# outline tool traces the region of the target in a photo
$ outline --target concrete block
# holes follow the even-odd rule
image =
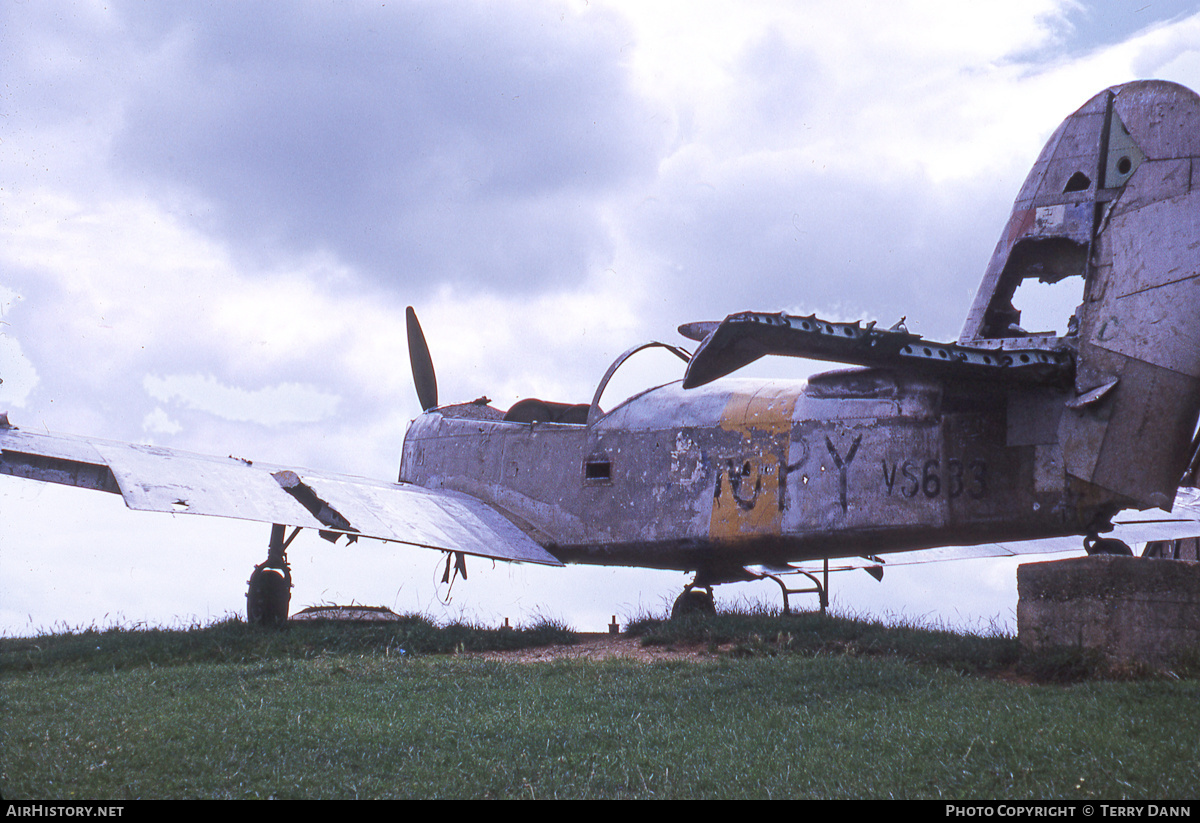
[[[1076,647],[1099,650],[1112,662],[1144,662],[1152,665],[1165,664],[1182,653],[1200,653],[1200,562],[1149,558],[1099,555],[1018,566],[1018,638],[1025,648]]]

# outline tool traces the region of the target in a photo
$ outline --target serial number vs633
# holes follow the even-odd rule
[[[964,495],[975,500],[984,498],[989,492],[987,462],[980,457],[968,461],[952,458],[944,461],[936,458],[922,460],[907,460],[902,462],[882,460],[882,479],[888,495],[897,494],[912,498],[919,494],[931,499],[944,495],[951,500]]]

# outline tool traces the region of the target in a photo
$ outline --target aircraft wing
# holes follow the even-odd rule
[[[1189,537],[1200,537],[1200,489],[1181,487],[1177,492],[1171,512],[1158,509],[1124,511],[1113,517],[1113,530],[1102,535],[1119,539],[1131,546],[1154,541],[1174,540]],[[888,565],[901,565],[953,559],[1012,556],[1032,554],[1044,554],[1083,550],[1083,536],[1065,536],[1030,540],[990,543],[973,546],[937,548],[887,556]]]
[[[560,562],[489,505],[467,494],[266,464],[239,458],[206,456],[151,446],[23,431],[9,425],[6,418],[0,417],[0,473],[120,494],[129,508],[138,510],[211,515],[316,529],[324,534],[362,536],[509,561],[560,566]]]
[[[902,566],[954,560],[1008,557],[1069,552],[1084,553],[1083,536],[1074,535],[1017,541],[994,542],[968,546],[952,546],[892,553],[882,552],[876,557],[844,557],[831,559],[830,571],[838,571],[878,566]],[[1123,511],[1113,518],[1113,530],[1101,536],[1118,538],[1132,547],[1154,541],[1165,541],[1200,536],[1200,488],[1179,487],[1171,512],[1159,509]],[[790,567],[749,567],[753,573],[782,573],[799,567],[811,572],[816,568],[810,560]]]

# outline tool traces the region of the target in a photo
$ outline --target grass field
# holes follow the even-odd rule
[[[736,615],[682,622],[643,620],[633,627],[645,644],[702,649],[702,662],[567,661],[527,663],[478,658],[471,651],[573,641],[569,632],[551,625],[510,632],[435,626],[417,617],[392,625],[307,625],[273,633],[230,622],[184,631],[96,631],[0,640],[0,691],[5,721],[0,737],[0,791],[6,799],[251,798],[709,798],[1194,798],[1200,788],[1200,681],[1186,665],[1172,672],[1106,671],[1098,659],[1070,652],[1036,658],[1021,655],[1013,637],[979,637],[815,616]]]

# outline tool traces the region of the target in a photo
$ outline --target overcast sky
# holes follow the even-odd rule
[[[0,401],[16,425],[394,479],[406,424],[420,412],[408,367],[403,308],[416,306],[433,352],[443,403],[486,395],[502,408],[524,397],[586,403],[611,359],[648,338],[680,343],[675,326],[749,309],[896,322],[933,339],[954,340],[1020,184],[1045,140],[1062,119],[1107,85],[1153,76],[1200,89],[1200,19],[1186,2],[629,2],[146,3],[106,2],[0,4]],[[207,620],[244,609],[244,579],[265,554],[268,525],[126,511],[117,497],[0,477],[0,632],[66,625]],[[685,575],[604,569],[538,570],[476,561],[446,599],[437,553],[376,544],[345,549],[304,534],[289,552],[297,575],[293,606],[352,601],[488,622],[554,616],[585,630],[660,607],[683,587]],[[879,585],[860,572],[834,584],[835,603],[845,612],[1013,624],[1016,565],[968,561],[918,573],[892,570]],[[773,583],[718,590],[719,599],[779,599]],[[812,366],[789,361],[756,364],[754,374],[805,374]],[[662,362],[658,383],[680,376],[677,363]]]

